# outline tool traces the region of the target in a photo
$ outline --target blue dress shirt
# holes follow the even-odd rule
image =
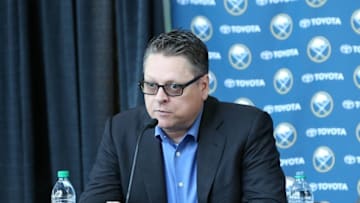
[[[197,185],[196,181],[197,173],[197,163],[196,158],[198,143],[198,133],[202,112],[200,112],[195,121],[191,127],[186,133],[182,139],[178,144],[174,143],[166,134],[162,129],[157,126],[155,128],[155,134],[161,141],[162,145],[165,171],[165,175],[167,192],[168,202],[171,203],[197,203]]]

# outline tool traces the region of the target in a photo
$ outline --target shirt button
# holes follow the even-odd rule
[[[184,185],[184,183],[183,182],[179,182],[178,185],[179,187],[183,187]]]
[[[176,152],[176,155],[178,158],[181,154],[181,152]]]

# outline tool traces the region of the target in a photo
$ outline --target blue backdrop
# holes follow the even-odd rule
[[[314,192],[316,200],[325,200],[335,203],[355,202],[360,193],[360,22],[360,4],[357,0],[205,0],[171,0],[172,28],[189,28],[208,45],[209,50],[211,94],[222,100],[256,106],[270,113],[274,121],[274,136],[281,155],[281,165],[286,175],[291,177],[299,170],[303,170]]]

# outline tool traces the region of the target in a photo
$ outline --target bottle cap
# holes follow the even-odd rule
[[[59,170],[57,173],[58,178],[65,178],[69,177],[69,171],[67,170]]]

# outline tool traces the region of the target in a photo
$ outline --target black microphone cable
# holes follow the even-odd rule
[[[140,142],[143,135],[146,129],[153,128],[157,125],[158,121],[157,119],[153,119],[149,121],[137,138],[135,149],[133,157],[132,167],[131,168],[129,182],[127,190],[125,203],[129,203],[128,202],[130,198],[130,195],[132,186],[133,178],[136,165],[137,160],[137,156]]]

